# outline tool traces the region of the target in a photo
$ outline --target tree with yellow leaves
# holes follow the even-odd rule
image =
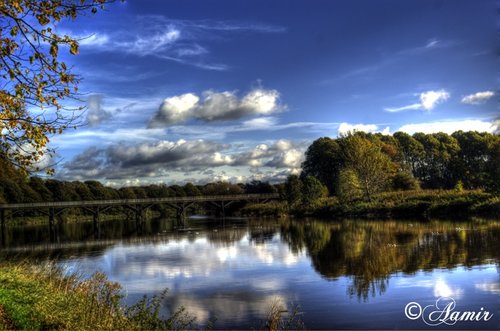
[[[70,54],[77,55],[79,51],[78,39],[57,33],[55,27],[60,21],[75,21],[78,16],[88,13],[95,13],[114,0],[0,0],[0,157],[27,171],[40,170],[37,166],[44,155],[51,155],[54,151],[48,147],[49,137],[54,134],[60,134],[68,127],[77,125],[76,120],[83,107],[78,106],[70,107],[65,99],[78,99],[78,84],[81,78],[74,74],[66,63],[59,59],[63,46],[67,47]]]

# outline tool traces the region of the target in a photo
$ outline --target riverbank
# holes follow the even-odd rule
[[[289,214],[297,216],[309,216],[323,218],[348,218],[352,217],[359,218],[423,218],[436,217],[445,218],[477,216],[491,217],[496,219],[500,218],[500,195],[488,193],[477,190],[459,192],[452,190],[417,190],[413,191],[401,191],[376,194],[370,202],[360,200],[342,201],[335,197],[323,198],[308,206],[297,206],[289,209],[285,202],[278,202],[266,204],[251,204],[242,209],[242,214],[247,216],[278,217]]]
[[[64,275],[62,270],[50,263],[41,265],[25,262],[17,264],[8,263],[0,264],[0,330],[171,330],[210,329],[210,324],[202,326],[196,324],[196,319],[181,307],[168,317],[161,316],[161,307],[167,293],[149,298],[145,297],[132,306],[124,306],[120,303],[123,297],[121,287],[118,283],[109,281],[103,273],[97,273],[87,280],[74,275]],[[281,302],[276,301],[269,309],[268,317],[257,329],[274,330],[302,329],[303,325],[296,310],[286,313]]]
[[[181,309],[175,313],[168,319],[161,319],[159,315],[159,309],[162,297],[155,297],[149,300],[145,299],[132,307],[123,307],[120,302],[122,298],[120,285],[109,281],[103,273],[97,273],[89,279],[85,279],[74,276],[65,276],[60,269],[51,264],[38,265],[27,263],[0,265],[0,329],[39,329],[88,330],[153,330],[188,329],[192,327],[193,319]]]

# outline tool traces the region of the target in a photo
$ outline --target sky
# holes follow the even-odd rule
[[[263,1],[128,0],[108,5],[105,11],[59,24],[56,31],[80,38],[80,54],[65,59],[83,79],[79,88],[87,107],[80,128],[52,137],[50,146],[56,149],[56,177],[65,180],[98,180],[114,186],[160,184],[203,183],[220,180],[235,182],[258,180],[277,182],[299,172],[306,148],[318,137],[334,137],[352,130],[392,134],[397,131],[414,132],[453,132],[457,130],[473,130],[493,132],[498,129],[498,80],[496,3],[490,0],[450,1],[427,0]]]

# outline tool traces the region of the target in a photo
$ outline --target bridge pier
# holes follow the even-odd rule
[[[135,212],[136,212],[135,216],[136,222],[137,223],[142,225],[144,221],[144,210],[143,206],[139,205],[138,204],[135,208]]]
[[[176,224],[179,226],[185,226],[186,222],[186,212],[187,208],[191,206],[194,202],[191,202],[187,203],[180,203],[176,204],[168,203],[166,204],[176,210]]]
[[[220,210],[222,218],[225,218],[226,210],[226,208],[230,206],[230,205],[236,201],[232,200],[230,201],[225,201],[215,202],[211,202],[216,208]]]
[[[100,208],[98,207],[96,207],[93,213],[93,227],[95,232],[97,232],[99,228],[99,224]]]
[[[93,218],[93,224],[94,232],[98,233],[99,229],[100,217],[100,213],[110,208],[110,206],[104,207],[102,208],[98,206],[96,206],[92,208],[87,207],[83,207],[83,209],[84,209],[92,214]]]
[[[51,207],[53,208],[49,208],[49,227],[51,230],[54,226],[55,220],[55,208]]]

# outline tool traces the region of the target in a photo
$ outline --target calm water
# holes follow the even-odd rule
[[[437,328],[462,329],[500,329],[500,222],[480,220],[468,222],[365,221],[324,222],[309,220],[252,220],[236,219],[220,221],[198,219],[189,221],[189,229],[174,230],[168,220],[154,220],[137,229],[134,222],[118,221],[102,223],[99,233],[94,233],[90,223],[62,225],[56,233],[50,234],[45,226],[17,228],[9,227],[3,238],[3,256],[7,258],[20,257],[57,259],[66,268],[90,274],[98,270],[105,272],[111,280],[119,282],[127,293],[126,302],[133,303],[146,294],[151,295],[169,289],[164,305],[165,314],[183,305],[201,326],[214,319],[214,328],[250,328],[260,326],[272,303],[279,300],[291,310],[298,305],[302,319],[308,329],[431,329]],[[489,321],[458,321],[453,325],[428,326],[421,317],[411,320],[405,316],[405,307],[412,301],[422,306],[434,305],[439,297],[449,297],[437,303],[440,310],[454,299],[456,306],[450,313],[459,311],[488,312],[493,315]],[[418,313],[418,307],[413,307],[408,314]],[[430,306],[426,312],[439,310]]]

